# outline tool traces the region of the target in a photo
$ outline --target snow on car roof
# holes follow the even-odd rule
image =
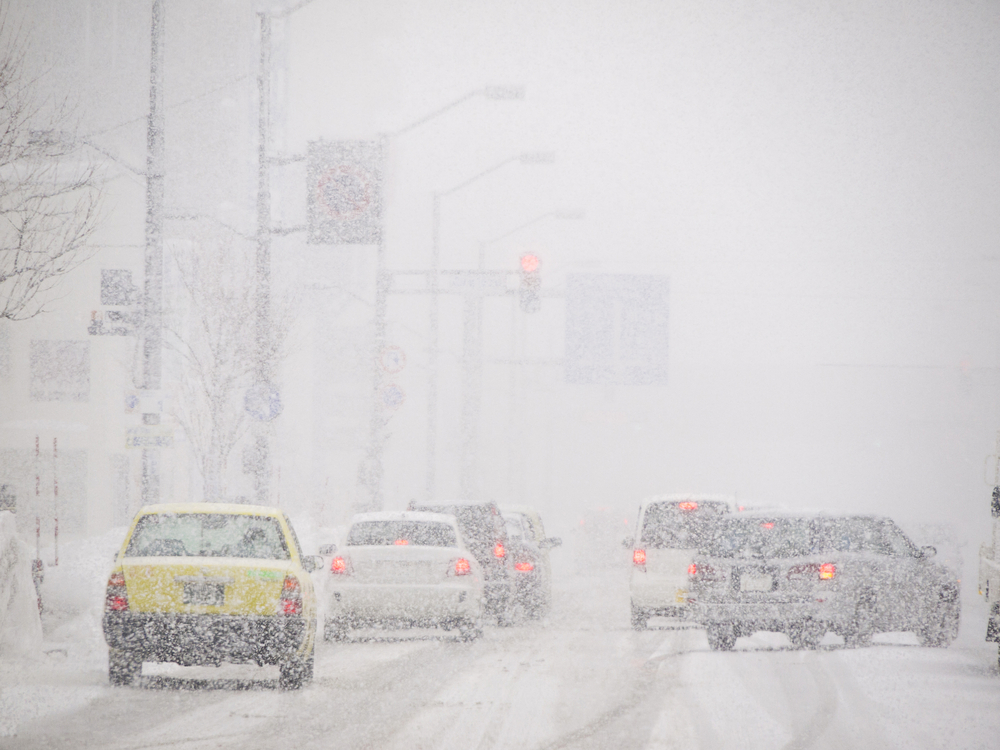
[[[193,513],[213,513],[268,516],[281,517],[282,511],[278,508],[268,506],[228,503],[200,502],[202,503],[169,503],[146,505],[139,509],[138,514]]]
[[[412,501],[412,505],[416,507],[431,507],[454,506],[476,506],[497,505],[493,500],[482,500],[460,499],[451,499],[428,501]]]
[[[453,515],[419,511],[380,511],[355,514],[350,521],[351,525],[361,522],[372,521],[403,521],[444,523],[450,526],[456,526],[456,521]]]
[[[731,507],[735,507],[735,496],[720,494],[690,493],[674,493],[649,496],[640,501],[643,507],[654,502],[670,502],[687,501],[710,502],[721,502],[725,503]]]

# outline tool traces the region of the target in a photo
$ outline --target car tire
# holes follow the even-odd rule
[[[865,647],[871,645],[874,632],[874,613],[872,604],[868,601],[859,601],[856,607],[854,616],[851,625],[851,630],[845,634],[845,645],[849,648]]]
[[[960,621],[960,607],[957,603],[941,604],[933,611],[927,621],[917,634],[922,646],[942,648],[947,647],[957,638]]]
[[[813,649],[817,648],[826,631],[825,627],[818,623],[808,620],[800,623],[797,623],[790,628],[787,633],[794,647],[798,649]]]
[[[323,639],[327,641],[343,642],[347,640],[349,628],[347,622],[342,620],[326,619],[324,622]]]
[[[511,603],[498,611],[496,617],[498,626],[503,628],[512,627],[516,621],[516,616],[514,608]]]
[[[706,630],[709,644],[712,650],[721,651],[729,651],[733,650],[737,639],[736,630],[730,623],[713,623],[708,626]]]
[[[648,611],[642,608],[638,607],[633,603],[631,606],[631,625],[633,630],[640,631],[646,630],[648,627],[648,621],[649,615]]]
[[[298,690],[306,683],[311,681],[314,675],[315,645],[314,643],[307,656],[294,655],[279,664],[280,673],[279,682],[279,688],[283,690]]]
[[[112,685],[119,686],[131,686],[140,675],[142,662],[141,657],[133,652],[125,650],[110,648],[109,653],[109,680]]]
[[[460,640],[467,642],[471,642],[481,637],[483,633],[480,621],[469,619],[464,619],[458,622],[458,628]]]

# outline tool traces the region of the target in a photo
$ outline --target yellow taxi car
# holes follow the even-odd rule
[[[183,665],[217,665],[223,662],[280,666],[280,687],[291,690],[312,679],[317,619],[316,599],[310,573],[323,563],[320,557],[304,556],[287,516],[276,508],[238,504],[192,503],[148,505],[139,510],[115,560],[107,587],[103,619],[104,636],[109,648],[109,677],[112,684],[129,685],[140,675],[143,661],[173,662]]]

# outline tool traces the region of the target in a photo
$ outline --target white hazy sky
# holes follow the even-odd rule
[[[317,3],[296,12],[284,28],[283,147],[295,152],[309,139],[359,137],[397,129],[471,90],[496,82],[525,85],[528,99],[520,103],[473,101],[394,141],[390,194],[390,263],[399,268],[427,263],[430,244],[430,196],[516,152],[544,149],[558,152],[554,168],[510,167],[443,204],[442,253],[449,267],[470,266],[476,243],[549,209],[585,209],[584,222],[551,222],[498,249],[490,262],[510,268],[524,246],[542,252],[546,282],[558,288],[567,271],[654,272],[671,276],[671,384],[663,388],[562,391],[561,401],[541,400],[537,429],[557,444],[544,469],[549,493],[574,495],[582,506],[609,503],[630,507],[643,492],[680,489],[733,490],[782,504],[882,509],[902,515],[934,516],[945,504],[973,527],[986,519],[981,464],[997,428],[1000,183],[1000,7],[994,2],[534,2]]]

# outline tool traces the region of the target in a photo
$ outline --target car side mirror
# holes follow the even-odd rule
[[[335,554],[337,550],[337,544],[324,544],[319,546],[319,554],[325,556],[329,556]]]
[[[623,539],[622,544],[623,547],[629,549],[633,548],[635,540],[633,536],[628,536]]]
[[[925,559],[929,559],[933,557],[937,554],[937,549],[933,546],[922,546],[920,549],[921,557]]]
[[[562,545],[562,538],[551,537],[542,540],[538,545],[540,549],[550,549]]]
[[[307,573],[311,573],[322,568],[323,566],[323,559],[319,556],[304,556],[302,559],[302,567]]]

